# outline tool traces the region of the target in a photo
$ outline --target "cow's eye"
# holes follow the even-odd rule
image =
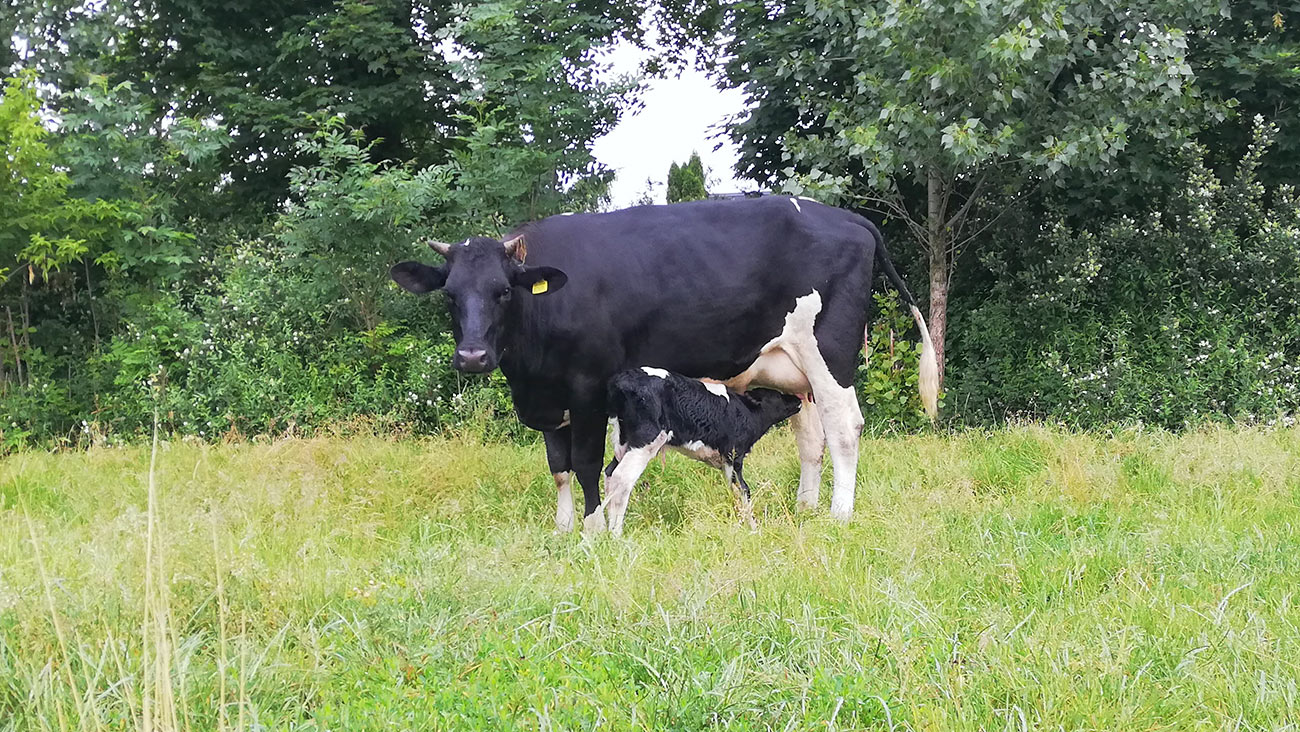
[[[498,299],[502,301],[509,300],[512,294],[512,288],[507,286],[498,293]]]

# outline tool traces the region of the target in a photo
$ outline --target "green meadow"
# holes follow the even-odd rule
[[[152,472],[150,446],[59,454],[19,453],[0,461],[0,730],[456,730],[477,729],[1282,730],[1300,724],[1300,429],[1209,428],[1180,435],[1157,432],[1076,433],[1023,425],[1001,431],[864,439],[856,515],[849,525],[828,520],[829,464],[820,512],[794,512],[798,465],[792,438],[784,428],[765,439],[745,465],[756,495],[757,533],[740,524],[720,474],[676,456],[652,463],[632,498],[623,540],[553,532],[554,489],[539,445],[485,444],[469,439],[330,438],[212,445],[176,441],[159,444]]]

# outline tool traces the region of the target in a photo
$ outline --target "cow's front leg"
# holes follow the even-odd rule
[[[548,464],[554,480],[557,491],[557,504],[555,518],[556,530],[560,532],[571,532],[574,524],[574,505],[571,487],[572,469],[571,453],[572,437],[570,428],[566,426],[556,430],[543,433]]]
[[[605,517],[600,508],[600,478],[603,466],[606,428],[607,423],[605,415],[598,411],[580,410],[574,409],[571,413],[572,446],[571,453],[573,470],[583,491],[584,503],[584,514],[583,531],[588,534],[599,533],[605,529]]]

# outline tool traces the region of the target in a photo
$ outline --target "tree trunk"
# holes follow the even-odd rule
[[[927,195],[928,201],[927,224],[929,239],[929,311],[927,322],[934,345],[939,377],[939,384],[942,389],[946,369],[945,346],[947,307],[950,276],[948,232],[946,228],[942,177],[938,171],[931,169],[927,176]]]

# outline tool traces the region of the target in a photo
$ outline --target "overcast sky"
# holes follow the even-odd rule
[[[710,192],[733,192],[753,185],[738,183],[734,178],[733,168],[737,157],[734,144],[719,136],[719,126],[726,118],[742,109],[742,99],[739,90],[718,91],[700,71],[687,70],[678,78],[651,80],[643,97],[643,108],[638,114],[626,116],[615,129],[595,142],[594,153],[599,160],[618,172],[611,189],[612,204],[616,207],[631,205],[641,198],[646,189],[647,177],[655,182],[652,192],[656,202],[664,202],[664,184],[670,163],[685,163],[693,150],[698,152],[709,174],[707,184]],[[611,56],[617,72],[634,72],[641,58],[636,48],[629,45],[620,45]]]

